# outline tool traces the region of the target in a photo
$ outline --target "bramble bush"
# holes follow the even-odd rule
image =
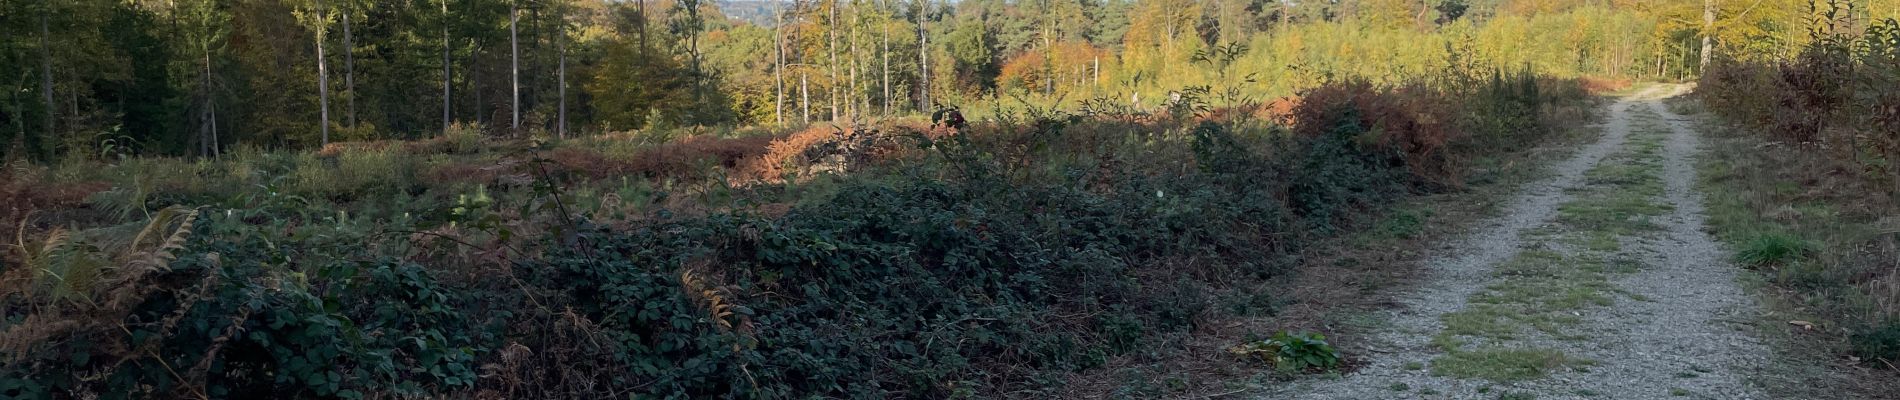
[[[102,229],[15,246],[29,265],[0,270],[0,396],[29,398],[100,397],[371,397],[445,395],[492,398],[659,397],[803,398],[990,397],[1053,395],[1062,373],[1100,368],[1117,358],[1144,354],[1166,334],[1196,331],[1218,316],[1217,295],[1296,272],[1304,247],[1366,226],[1380,208],[1411,192],[1455,188],[1464,141],[1499,135],[1458,116],[1457,100],[1495,96],[1478,90],[1343,84],[1309,92],[1290,128],[1188,115],[1146,122],[1101,121],[1048,109],[1012,125],[977,124],[952,135],[892,133],[883,138],[912,148],[853,170],[798,198],[797,181],[726,189],[728,201],[760,206],[641,210],[626,219],[585,218],[551,172],[532,175],[533,183],[491,196],[423,193],[420,204],[357,213],[377,198],[401,205],[411,189],[357,185],[352,198],[303,199],[271,188],[324,181],[293,157],[263,157],[247,178],[260,183],[251,196],[224,209],[166,208],[145,230],[180,239],[155,247],[127,229]],[[1474,118],[1530,118],[1524,136],[1548,131],[1539,111],[1500,116],[1478,107]],[[75,286],[62,272],[81,261],[104,283]],[[1504,85],[1540,85],[1530,75],[1499,75]],[[532,160],[519,165],[529,175],[563,160]],[[362,158],[350,170],[381,170],[389,163]],[[1529,93],[1534,108],[1555,104],[1539,92]]]
[[[1306,243],[1361,224],[1364,215],[1414,188],[1445,179],[1420,172],[1456,173],[1440,163],[1454,158],[1443,144],[1419,147],[1418,141],[1455,141],[1450,133],[1434,136],[1417,122],[1398,123],[1366,115],[1362,104],[1408,95],[1422,101],[1429,94],[1377,88],[1368,84],[1334,90],[1376,100],[1305,102],[1300,126],[1293,136],[1265,131],[1243,136],[1216,122],[1202,122],[1174,139],[1189,153],[1198,168],[1166,175],[1141,173],[1171,160],[1119,160],[1122,170],[1108,174],[1022,174],[1020,161],[1041,151],[1099,153],[1099,142],[1063,138],[1082,122],[1057,114],[1021,124],[1021,134],[1040,136],[1039,144],[1079,144],[1080,149],[1023,149],[1014,156],[994,156],[959,136],[919,144],[936,151],[935,162],[914,164],[886,177],[849,181],[828,200],[772,217],[740,212],[662,221],[632,229],[597,228],[580,234],[582,246],[552,250],[544,265],[525,266],[539,285],[556,288],[621,347],[618,362],[632,367],[616,383],[686,396],[795,397],[818,393],[855,397],[935,397],[1000,394],[1045,389],[1032,383],[1039,372],[1087,370],[1135,349],[1160,332],[1191,330],[1208,316],[1208,287],[1287,274]],[[1538,118],[1535,109],[1514,118]]]

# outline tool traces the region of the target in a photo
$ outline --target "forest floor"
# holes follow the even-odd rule
[[[1755,379],[1774,354],[1755,334],[1762,314],[1755,298],[1744,289],[1723,248],[1707,232],[1695,161],[1703,146],[1691,125],[1665,107],[1662,100],[1688,92],[1688,86],[1660,85],[1639,90],[1614,103],[1596,141],[1557,161],[1541,179],[1528,183],[1493,216],[1473,224],[1465,236],[1438,244],[1421,267],[1416,286],[1398,295],[1361,346],[1362,367],[1346,375],[1301,380],[1263,394],[1267,398],[1336,399],[1415,398],[1497,399],[1631,398],[1767,398]]]

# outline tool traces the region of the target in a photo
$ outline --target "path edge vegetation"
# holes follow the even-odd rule
[[[1284,330],[1324,332],[1346,360],[1342,368],[1315,375],[1311,379],[1331,379],[1360,367],[1367,352],[1379,351],[1369,337],[1389,326],[1385,312],[1408,287],[1421,281],[1415,278],[1427,268],[1423,265],[1438,249],[1432,248],[1449,238],[1468,234],[1480,222],[1501,212],[1522,186],[1550,174],[1549,165],[1563,159],[1599,135],[1604,106],[1616,99],[1639,91],[1627,84],[1609,86],[1585,101],[1567,105],[1548,116],[1554,123],[1544,126],[1551,131],[1535,145],[1511,151],[1487,153],[1468,162],[1467,185],[1457,190],[1425,194],[1402,199],[1371,215],[1362,229],[1314,247],[1303,254],[1305,261],[1293,278],[1261,287],[1263,292],[1296,293],[1305,301],[1282,305],[1283,309],[1272,317],[1240,323],[1245,326],[1263,326]],[[1277,371],[1219,371],[1191,361],[1172,360],[1154,369],[1172,372],[1126,373],[1092,379],[1143,379],[1149,386],[1186,382],[1183,377],[1194,377],[1215,388],[1212,393],[1246,392],[1284,384],[1290,379],[1305,379]]]
[[[1900,20],[1853,21],[1845,16],[1815,24],[1809,31],[1810,43],[1798,52],[1779,58],[1719,57],[1700,80],[1695,94],[1671,101],[1670,108],[1698,125],[1711,142],[1698,167],[1712,231],[1732,252],[1745,284],[1759,294],[1769,313],[1754,323],[1784,361],[1759,374],[1760,383],[1775,395],[1796,398],[1842,397],[1891,398],[1900,392],[1900,320],[1894,305],[1900,303],[1900,272],[1893,261],[1900,252],[1891,215],[1900,210],[1900,155],[1894,122],[1900,121],[1900,99],[1892,95],[1900,68]]]

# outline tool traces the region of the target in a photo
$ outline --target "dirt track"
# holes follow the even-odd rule
[[[1765,397],[1748,380],[1770,353],[1744,324],[1760,311],[1738,284],[1726,253],[1705,231],[1701,194],[1696,191],[1694,160],[1700,150],[1699,135],[1662,105],[1661,99],[1685,93],[1686,86],[1655,86],[1613,103],[1599,139],[1552,166],[1547,178],[1525,185],[1498,216],[1477,224],[1470,235],[1440,243],[1414,290],[1398,296],[1400,306],[1389,312],[1371,347],[1367,366],[1340,378],[1307,378],[1261,396],[1267,398],[1334,399],[1446,399],[1687,398],[1744,399]]]

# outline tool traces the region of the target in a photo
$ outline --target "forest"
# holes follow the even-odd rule
[[[1329,79],[1352,77],[1396,81],[1426,75],[1453,53],[1475,63],[1566,76],[1684,79],[1702,68],[1705,35],[1717,45],[1766,47],[1750,52],[1786,52],[1804,41],[1802,1],[1718,2],[1715,22],[1702,23],[1703,5],[1692,1],[1488,0],[1222,1],[811,1],[719,3],[702,1],[490,0],[393,1],[17,0],[4,3],[5,35],[0,58],[9,95],[0,117],[8,156],[42,160],[119,155],[215,156],[246,145],[271,150],[312,149],[334,142],[438,137],[461,123],[490,135],[559,137],[616,132],[662,132],[678,126],[784,126],[922,114],[953,106],[980,108],[1019,97],[1041,104],[1105,97],[1157,109],[1170,91],[1231,82],[1248,97],[1284,96]],[[1862,8],[1872,19],[1892,14],[1899,3],[1874,1]],[[748,18],[728,17],[729,6]]]
[[[1888,217],[1900,202],[1900,0],[0,0],[0,228],[0,398],[1471,398],[1602,397],[1886,398],[1900,393],[1900,236]],[[1610,332],[1626,320],[1717,327],[1747,348],[1699,352],[1694,366],[1657,366],[1592,352],[1611,339],[1694,341],[1690,338]],[[1671,304],[1704,289],[1631,285],[1722,273],[1731,297]],[[1723,249],[1694,263],[1651,260],[1677,251],[1656,244],[1704,242]],[[1618,314],[1645,305],[1684,313],[1732,302],[1743,316]],[[1542,226],[1502,231],[1509,244],[1464,243],[1510,221],[1548,221]],[[1431,292],[1473,278],[1443,311]],[[1431,309],[1419,333],[1395,307]],[[1444,272],[1472,251],[1483,271]],[[1675,372],[1627,380],[1620,365]]]

